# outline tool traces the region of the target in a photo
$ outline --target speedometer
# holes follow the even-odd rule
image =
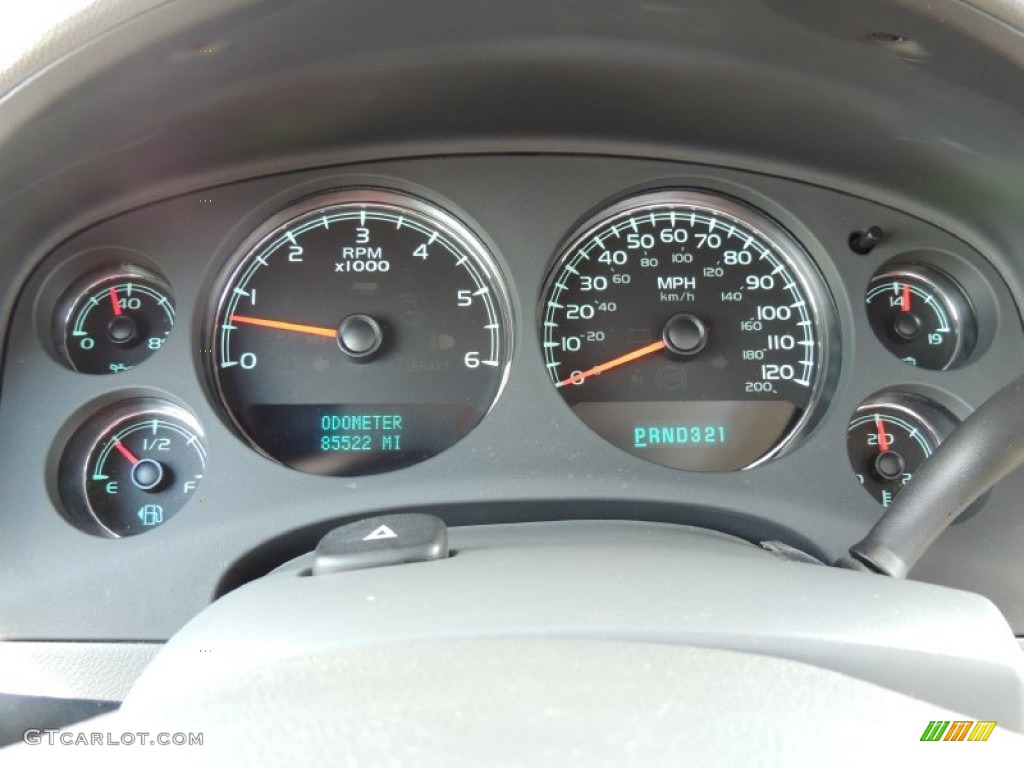
[[[541,306],[541,333],[545,362],[551,381],[577,416],[598,434],[633,455],[666,466],[685,470],[726,471],[749,468],[783,452],[809,426],[826,377],[825,349],[830,323],[821,279],[803,248],[782,228],[762,214],[727,197],[695,190],[665,190],[631,197],[598,214],[572,236],[548,278]]]

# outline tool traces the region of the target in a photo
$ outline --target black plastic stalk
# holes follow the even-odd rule
[[[905,487],[867,536],[849,549],[849,554],[836,561],[837,566],[903,578],[944,529],[979,497],[1024,462],[1024,374],[996,393],[963,422],[916,471],[913,482]]]

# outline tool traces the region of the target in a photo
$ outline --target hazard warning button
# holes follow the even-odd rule
[[[432,515],[417,513],[399,513],[368,518],[336,528],[323,537],[316,548],[312,574],[320,575],[334,572],[440,559],[448,557],[447,529],[443,521]]]

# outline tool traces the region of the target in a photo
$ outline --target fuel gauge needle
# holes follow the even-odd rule
[[[611,360],[593,367],[581,373],[573,375],[557,383],[555,387],[561,387],[571,384],[577,384],[589,378],[641,358],[648,356],[666,348],[666,342],[661,340],[615,358]]]
[[[276,320],[236,315],[230,315],[230,322],[253,325],[268,328],[331,338],[336,338],[338,334],[337,329],[294,323]]]
[[[136,458],[133,453],[118,440],[114,440],[114,446],[121,454],[126,459],[134,465],[139,464],[139,459]]]

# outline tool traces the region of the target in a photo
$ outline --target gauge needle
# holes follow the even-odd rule
[[[890,440],[885,429],[884,424],[880,416],[876,415],[875,417],[875,421],[880,448],[883,452],[889,450],[890,444]]]
[[[269,328],[332,338],[336,338],[339,333],[336,329],[258,318],[236,315],[230,315],[230,322],[247,324]]]
[[[666,348],[666,342],[662,340],[633,351],[591,368],[586,371],[569,377],[557,383],[555,387],[561,387],[570,384],[577,384],[591,377],[638,359],[652,354]]]
[[[130,450],[126,447],[118,440],[114,440],[114,447],[130,462],[134,465],[139,463],[139,461]]]
[[[115,316],[120,316],[123,311],[121,308],[118,294],[115,287],[111,286],[109,290],[109,295],[112,303]]]
[[[902,312],[909,312],[911,308],[911,287],[909,283],[905,283],[902,290],[901,305]]]

